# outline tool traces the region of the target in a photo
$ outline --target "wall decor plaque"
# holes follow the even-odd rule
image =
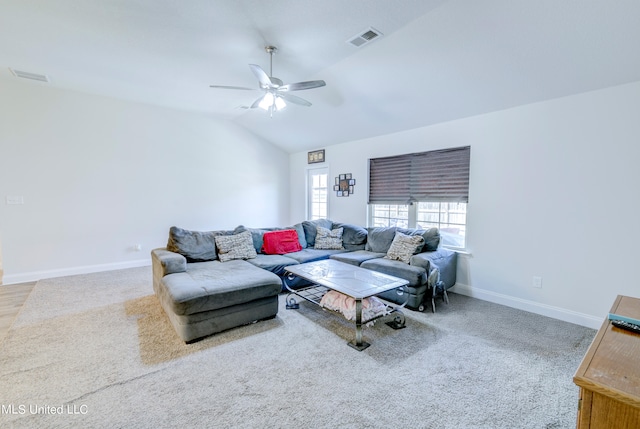
[[[308,152],[308,164],[318,163],[325,162],[325,150],[323,149],[321,150],[312,151]]]

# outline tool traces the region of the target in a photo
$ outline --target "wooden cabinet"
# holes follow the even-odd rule
[[[574,377],[574,383],[580,387],[580,395],[578,407],[577,425],[579,429],[589,428],[593,429],[640,428],[640,335],[611,326],[610,320],[605,320],[587,352]],[[640,299],[623,296],[618,296],[612,307],[611,312],[620,315],[640,319]]]

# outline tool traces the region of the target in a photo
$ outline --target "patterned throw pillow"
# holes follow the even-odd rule
[[[227,236],[216,236],[215,240],[218,252],[218,256],[221,262],[224,262],[236,259],[249,259],[256,258],[257,254],[253,244],[251,232],[247,230],[241,233]]]
[[[414,235],[410,236],[397,231],[391,245],[384,258],[393,260],[397,260],[408,264],[412,255],[420,248],[424,245],[424,238],[420,235]]]
[[[344,250],[342,243],[343,228],[341,227],[336,229],[330,230],[326,228],[318,226],[317,229],[317,234],[316,234],[314,247],[315,249],[336,250]]]

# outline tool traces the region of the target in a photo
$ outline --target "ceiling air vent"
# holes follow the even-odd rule
[[[50,80],[48,76],[39,74],[16,70],[10,68],[11,73],[15,76],[21,78],[29,79],[44,82],[50,82]]]
[[[382,33],[375,29],[371,27],[348,40],[347,43],[348,43],[356,47],[360,47],[375,40],[381,36],[382,36]]]

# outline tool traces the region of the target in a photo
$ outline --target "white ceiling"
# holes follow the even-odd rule
[[[28,82],[34,85],[44,85],[201,112],[230,120],[290,152],[302,151],[489,112],[525,104],[640,80],[640,0],[182,0],[0,0],[0,82],[15,78],[8,68],[49,75],[51,83]],[[247,64],[256,62],[268,72],[269,58],[262,48],[270,43],[280,49],[274,57],[273,74],[287,83],[317,79],[326,80],[326,87],[294,93],[314,103],[310,108],[291,105],[271,118],[264,110],[241,110],[259,96],[260,92],[211,89],[208,85],[258,86]],[[371,26],[385,35],[359,49],[345,41]]]

